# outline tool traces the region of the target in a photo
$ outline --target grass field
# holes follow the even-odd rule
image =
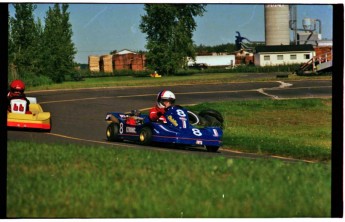
[[[331,170],[329,164],[291,163],[275,160],[262,160],[228,159],[221,157],[210,158],[206,156],[132,149],[69,145],[52,145],[33,143],[8,142],[7,216],[17,218],[56,218],[162,218],[217,218],[290,217],[330,217],[331,185]]]
[[[211,107],[219,111],[224,115],[226,122],[224,130],[224,147],[248,152],[287,156],[299,159],[315,160],[319,163],[289,163],[278,160],[264,159],[251,160],[247,159],[228,159],[220,156],[212,158],[205,156],[123,148],[108,148],[100,146],[89,146],[31,143],[8,141],[7,198],[7,216],[18,218],[49,218],[53,217],[86,218],[245,218],[300,217],[330,217],[331,197],[331,168],[330,164],[331,134],[331,99],[308,99],[304,100],[276,100],[242,101],[200,104],[189,108],[196,111]]]
[[[242,101],[235,101],[215,103],[205,103],[195,106],[189,107],[190,110],[197,112],[211,107],[221,112],[225,119],[225,123],[223,141],[223,147],[247,152],[282,156],[308,160],[325,161],[330,161],[331,156],[332,120],[332,99],[308,99],[286,100],[266,100]]]

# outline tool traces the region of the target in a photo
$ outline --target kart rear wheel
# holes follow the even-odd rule
[[[217,152],[219,148],[219,146],[206,146],[207,151],[210,152]]]
[[[199,113],[200,122],[201,122],[206,126],[212,126],[223,127],[224,119],[221,113],[216,110],[210,109],[206,110],[204,110]]]
[[[119,138],[119,125],[120,124],[116,123],[113,122],[109,124],[106,131],[106,136],[108,141],[121,141],[123,140]]]
[[[207,115],[202,117],[205,122],[204,126],[205,124],[205,126],[222,127],[222,123],[216,118],[213,116],[209,116]]]
[[[145,127],[141,129],[139,137],[140,144],[145,145],[147,145],[151,143],[152,136],[152,132],[150,128],[149,127]]]

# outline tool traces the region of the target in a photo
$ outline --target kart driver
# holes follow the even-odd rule
[[[157,94],[156,105],[152,108],[150,110],[149,115],[149,119],[152,121],[161,121],[164,123],[166,123],[167,122],[165,117],[162,115],[165,113],[166,109],[173,105],[174,105],[176,97],[175,98],[175,94],[168,90],[164,90],[160,92]]]
[[[26,108],[26,114],[31,114],[31,111],[29,111],[29,107],[30,101],[27,99],[25,94],[24,93],[25,89],[25,85],[23,81],[16,79],[18,80],[13,80],[10,85],[10,89],[7,95],[8,103],[8,111],[11,112],[11,100],[16,99],[26,100],[27,103]]]

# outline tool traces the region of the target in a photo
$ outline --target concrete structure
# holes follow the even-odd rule
[[[274,66],[278,65],[299,64],[306,63],[315,56],[315,52],[312,45],[279,45],[277,46],[257,46],[255,50],[254,57],[254,64],[257,66]]]
[[[290,43],[290,37],[289,18],[290,14],[289,13],[289,6],[287,5],[275,4],[274,4],[265,5],[264,11],[265,13],[265,41],[267,46],[274,45],[289,45]]]

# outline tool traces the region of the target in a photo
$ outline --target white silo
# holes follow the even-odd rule
[[[265,5],[265,39],[266,45],[288,45],[290,44],[290,40],[289,17],[289,7],[288,5],[274,4]]]

